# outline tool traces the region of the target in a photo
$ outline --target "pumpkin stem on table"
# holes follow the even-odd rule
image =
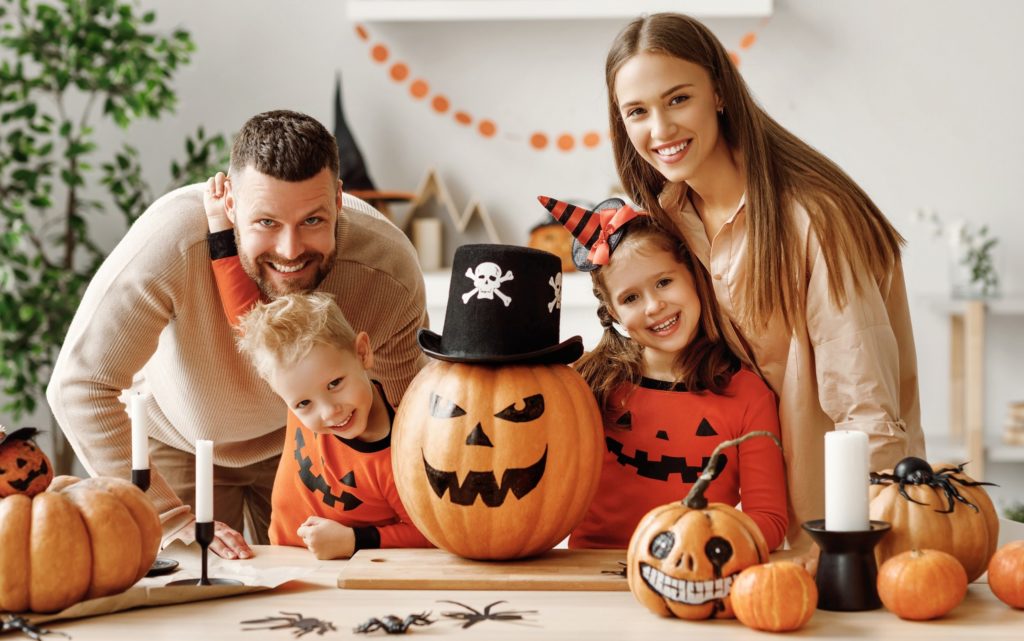
[[[760,430],[750,432],[738,438],[722,442],[714,449],[708,462],[698,479],[694,484],[682,503],[690,509],[703,509],[709,504],[704,494],[715,475],[718,460],[722,451],[730,447],[736,446],[749,439],[760,436],[770,437],[781,450],[783,445],[774,434],[768,431]]]

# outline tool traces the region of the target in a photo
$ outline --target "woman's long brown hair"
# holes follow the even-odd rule
[[[687,269],[693,277],[701,308],[701,315],[693,340],[677,355],[674,366],[678,376],[675,382],[684,384],[688,391],[722,394],[741,363],[725,342],[718,325],[718,308],[709,278],[680,239],[648,217],[641,217],[630,222],[612,257],[612,261],[632,251],[643,253],[659,250],[671,252],[677,261]],[[591,273],[594,294],[600,302],[597,313],[604,330],[601,340],[593,351],[586,354],[576,363],[576,367],[593,391],[602,412],[612,409],[608,405],[612,395],[623,383],[640,384],[642,376],[642,348],[633,340],[618,333],[613,326],[614,320],[610,311],[610,296],[605,282],[604,267],[600,267]]]
[[[780,313],[788,329],[804,323],[805,283],[800,282],[801,266],[794,263],[804,255],[789,212],[795,201],[804,207],[820,244],[829,274],[829,292],[834,303],[842,307],[849,300],[845,278],[851,278],[856,292],[861,292],[869,277],[879,281],[885,278],[899,259],[903,239],[866,194],[838,166],[777,123],[757,104],[721,42],[700,22],[684,15],[661,13],[635,19],[617,35],[606,60],[606,80],[612,144],[619,176],[628,195],[664,226],[676,230],[676,222],[658,200],[667,180],[639,155],[630,142],[616,102],[615,77],[622,65],[639,52],[663,53],[699,65],[706,70],[725,109],[718,120],[727,145],[741,157],[745,171],[749,274],[756,277],[739,309],[740,322],[759,329],[766,326],[775,313]]]

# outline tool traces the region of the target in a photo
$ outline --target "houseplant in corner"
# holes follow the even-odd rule
[[[195,45],[184,29],[165,35],[154,30],[155,13],[141,13],[135,4],[117,0],[0,0],[0,356],[0,380],[7,402],[0,410],[16,418],[34,411],[44,391],[54,360],[85,288],[105,256],[90,225],[114,202],[129,224],[148,204],[149,192],[140,176],[137,151],[126,145],[121,151],[99,150],[93,126],[106,120],[126,129],[140,118],[157,118],[173,109],[177,98],[169,83],[177,69],[188,62]],[[203,161],[220,161],[225,147],[222,137],[205,138],[200,130],[199,142],[187,141],[187,161],[174,166],[182,183],[194,175],[209,175]],[[67,470],[69,453],[57,447],[57,470]],[[100,173],[94,162],[113,156]]]

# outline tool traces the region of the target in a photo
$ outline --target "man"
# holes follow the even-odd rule
[[[87,289],[58,358],[47,392],[51,410],[89,474],[128,478],[131,465],[130,421],[120,396],[125,389],[149,392],[146,404],[153,475],[149,494],[161,513],[166,541],[176,535],[190,539],[194,494],[194,444],[197,439],[214,440],[216,538],[210,549],[227,559],[252,555],[240,533],[247,517],[256,543],[267,543],[271,488],[282,447],[286,408],[238,351],[220,303],[210,263],[211,252],[238,251],[243,267],[266,297],[316,289],[332,294],[355,329],[368,331],[374,340],[375,365],[371,375],[383,384],[389,401],[397,404],[413,376],[426,362],[416,343],[416,330],[427,325],[423,281],[414,250],[402,233],[363,201],[342,194],[335,138],[315,119],[288,110],[257,114],[244,125],[233,145],[224,205],[235,230],[208,235],[202,184],[177,189],[151,205],[110,254]]]

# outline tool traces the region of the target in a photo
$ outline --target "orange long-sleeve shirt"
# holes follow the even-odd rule
[[[756,430],[765,430],[779,436],[779,422],[774,394],[756,374],[744,368],[734,375],[724,394],[696,393],[674,388],[671,384],[645,378],[639,387],[623,386],[610,400],[613,407],[626,400],[605,431],[606,443],[599,489],[586,515],[570,536],[570,548],[627,548],[631,536],[642,517],[654,507],[684,499],[718,444]],[[704,495],[708,501],[735,505],[742,500],[742,511],[754,520],[772,551],[782,543],[787,528],[786,481],[781,450],[767,437],[755,437],[723,451],[726,461]]]
[[[293,413],[288,411],[285,442],[271,497],[272,507],[269,535],[272,544],[305,547],[297,528],[310,516],[328,518],[354,529],[357,549],[385,547],[431,547],[430,543],[412,523],[398,495],[394,482],[391,464],[390,434],[380,441],[372,442],[345,439],[332,435],[319,435],[305,428]],[[213,254],[213,270],[225,313],[232,326],[236,326],[239,318],[259,300],[260,295],[256,286],[243,270],[237,255],[218,256]],[[388,402],[382,386],[374,380],[376,391],[385,402],[390,425],[394,418],[394,410]]]

